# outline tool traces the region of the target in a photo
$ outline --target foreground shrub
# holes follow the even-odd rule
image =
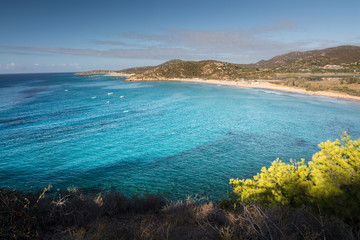
[[[251,202],[259,202],[264,205],[289,205],[295,207],[311,204],[313,206],[330,215],[334,215],[344,219],[360,222],[360,139],[354,142],[344,131],[343,145],[339,139],[334,142],[328,141],[319,145],[321,151],[315,154],[307,166],[304,159],[300,162],[293,161],[289,164],[284,163],[277,159],[267,170],[265,167],[252,179],[230,179],[230,185],[234,188],[233,193],[238,202],[250,203]]]
[[[309,193],[312,198],[313,203],[317,205],[326,212],[333,214],[342,218],[351,218],[360,223],[360,139],[356,141],[352,141],[345,131],[343,139],[344,145],[341,144],[340,139],[333,142],[328,141],[319,145],[322,150],[313,156],[313,161],[308,163],[311,170],[311,177],[313,185]]]
[[[51,192],[47,194],[50,190],[51,184],[41,192],[37,193],[23,193],[19,191],[0,188],[0,239],[52,239],[53,236],[68,229],[76,228],[80,231],[85,231],[100,219],[115,218],[131,215],[142,214],[154,214],[160,212],[166,204],[164,197],[160,193],[156,194],[151,194],[147,193],[142,196],[136,195],[129,198],[118,192],[106,192],[97,194],[91,193],[85,193],[80,189],[76,187],[70,187],[67,192]],[[108,232],[108,228],[105,228]]]
[[[39,234],[37,230],[42,224],[42,219],[37,216],[42,213],[41,203],[42,203],[45,193],[50,190],[51,186],[50,184],[48,187],[44,189],[42,193],[34,194],[30,194],[24,195],[20,192],[15,190],[11,190],[5,189],[0,188],[0,238],[2,239],[11,238],[15,239],[32,238],[36,238]]]
[[[238,201],[247,203],[255,201],[260,203],[265,206],[272,205],[290,205],[299,207],[307,200],[306,196],[312,184],[309,180],[310,172],[303,159],[301,162],[291,161],[291,164],[286,164],[278,159],[272,163],[272,166],[267,169],[264,166],[261,170],[261,173],[259,173],[252,179],[245,179],[241,180],[237,179],[231,179],[230,184],[234,189],[233,193],[238,197]]]
[[[68,192],[55,192],[46,193],[47,187],[43,193],[29,194],[0,188],[0,239],[74,239],[78,240],[97,239],[214,239],[323,239],[331,240],[346,239],[358,239],[355,226],[336,218],[323,216],[307,207],[295,209],[285,206],[265,208],[257,204],[250,204],[246,205],[241,202],[236,209],[230,204],[208,202],[205,198],[190,197],[183,201],[167,202],[159,194],[127,197],[118,192],[102,192],[101,194],[87,193],[77,188],[70,188]]]

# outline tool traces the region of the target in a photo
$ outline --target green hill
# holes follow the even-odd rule
[[[75,75],[95,75],[104,74],[108,74],[112,72],[113,72],[115,71],[107,70],[90,70],[92,71],[83,72],[75,73]]]
[[[83,72],[75,73],[75,75],[90,75],[105,74],[114,73],[112,72],[119,73],[123,73],[127,75],[136,74],[140,74],[150,70],[152,70],[160,66],[166,66],[175,63],[182,62],[182,60],[177,59],[173,59],[156,66],[144,66],[140,67],[128,68],[120,70],[94,70]]]
[[[143,80],[141,81],[160,80],[175,79],[194,78],[207,79],[230,80],[236,80],[254,78],[268,78],[274,75],[267,71],[260,71],[262,70],[247,67],[236,64],[212,60],[204,60],[202,61],[185,61],[177,62],[170,64],[160,65],[153,69],[140,74],[135,75],[128,78],[129,81],[136,81]]]
[[[324,67],[327,65],[337,65],[341,67],[337,67],[333,66],[334,69],[338,68],[341,69],[358,69],[360,66],[360,46],[349,46],[342,46],[310,51],[302,52],[291,52],[286,54],[280,55],[274,57],[269,60],[262,60],[250,66],[256,67],[265,68],[283,67],[288,68],[311,68]],[[331,66],[328,68],[331,69]]]
[[[104,70],[96,70],[76,74],[81,75],[106,74],[111,72],[122,73],[127,75],[136,74],[136,76],[131,76],[128,80],[160,80],[182,78],[199,78],[204,79],[208,78],[222,80],[252,79],[257,78],[268,79],[273,77],[276,73],[299,72],[324,73],[325,72],[360,72],[360,47],[348,45],[342,46],[302,52],[292,52],[274,57],[269,60],[262,60],[254,64],[236,64],[212,60],[194,61],[183,61],[178,59],[174,59],[155,66],[148,66],[129,68],[114,71]]]

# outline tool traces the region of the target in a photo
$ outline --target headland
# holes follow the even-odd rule
[[[197,82],[213,84],[228,85],[239,87],[268,89],[273,90],[299,93],[303,94],[332,97],[360,101],[360,46],[340,46],[325,49],[302,52],[291,52],[287,54],[276,56],[269,60],[262,60],[254,64],[238,64],[212,60],[193,61],[171,60],[156,66],[150,66],[131,68],[115,71],[104,71],[100,70],[83,73],[79,73],[79,75],[93,75],[101,72],[102,76],[121,76],[126,77],[126,81],[172,81]]]

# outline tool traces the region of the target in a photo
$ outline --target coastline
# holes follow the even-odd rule
[[[148,80],[129,80],[132,81],[169,81],[190,82],[205,83],[209,84],[224,85],[235,86],[237,87],[256,88],[274,90],[278,91],[291,92],[309,95],[322,96],[351,100],[360,101],[360,97],[356,96],[349,95],[345,93],[338,92],[322,91],[308,91],[305,89],[278,85],[267,82],[270,80],[260,80],[262,79],[247,81],[220,80],[211,79],[207,80],[197,78],[185,79],[178,78],[180,79]]]
[[[129,77],[134,75],[136,74],[131,74],[119,72],[110,72],[104,75],[105,76],[116,76]]]

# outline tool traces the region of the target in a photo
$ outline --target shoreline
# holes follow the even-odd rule
[[[247,81],[243,81],[221,80],[217,80],[213,79],[205,80],[197,78],[186,79],[182,79],[177,79],[155,80],[134,80],[137,81],[167,81],[190,82],[205,83],[209,84],[224,85],[249,88],[254,88],[274,90],[278,91],[298,93],[303,94],[317,96],[323,96],[351,100],[360,101],[360,97],[356,96],[349,95],[345,93],[338,92],[322,91],[308,91],[304,89],[300,88],[296,88],[292,87],[273,84],[267,81],[270,80],[260,80],[262,79]],[[134,81],[133,79],[129,81]]]
[[[116,76],[129,77],[134,75],[136,74],[130,74],[119,72],[110,72],[104,75],[105,76]]]

